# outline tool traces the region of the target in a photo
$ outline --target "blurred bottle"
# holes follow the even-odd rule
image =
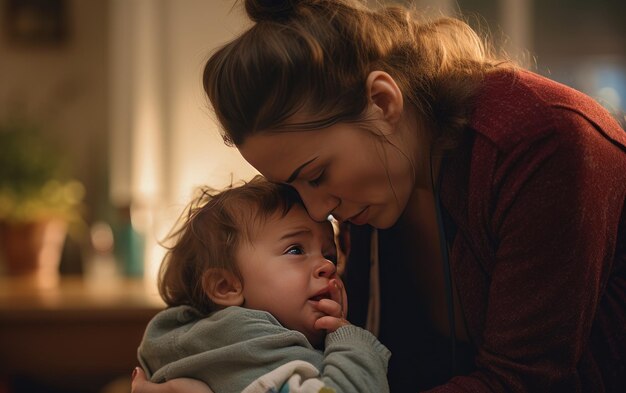
[[[142,277],[144,273],[144,256],[145,240],[144,235],[137,231],[133,225],[130,206],[123,206],[118,209],[118,219],[114,229],[115,245],[115,255],[118,261],[120,272],[124,275],[130,277]]]
[[[92,252],[85,268],[85,275],[88,280],[106,282],[110,280],[115,279],[118,275],[116,260],[113,252],[114,248],[114,240],[112,228],[109,224],[103,221],[97,221],[92,224],[90,228],[90,235]]]

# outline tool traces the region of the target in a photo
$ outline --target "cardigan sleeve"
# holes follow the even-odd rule
[[[494,250],[484,327],[475,361],[477,370],[469,375],[456,377],[430,392],[508,392],[575,391],[581,380],[577,367],[586,350],[596,310],[609,274],[615,250],[619,213],[625,197],[623,181],[624,152],[599,136],[597,130],[582,118],[570,117],[567,126],[558,131],[549,133],[499,159],[500,164],[492,176],[492,211],[486,212]]]

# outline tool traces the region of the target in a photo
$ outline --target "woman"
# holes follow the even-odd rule
[[[388,375],[391,391],[404,392],[430,389],[437,392],[472,391],[530,392],[626,391],[626,135],[612,117],[589,97],[495,57],[465,23],[449,17],[423,22],[399,6],[372,11],[356,0],[250,1],[244,3],[254,26],[210,57],[204,72],[204,86],[225,134],[225,141],[237,147],[245,159],[272,181],[290,184],[299,192],[312,218],[322,220],[331,214],[351,229],[346,277],[352,323],[368,326],[392,352]],[[148,384],[140,377],[133,391],[164,391],[167,387]]]

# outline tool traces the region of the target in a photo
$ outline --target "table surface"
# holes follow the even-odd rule
[[[119,375],[127,375],[137,363],[136,352],[147,323],[164,305],[158,294],[155,284],[140,279],[120,278],[97,280],[78,277],[62,277],[56,282],[44,285],[31,279],[0,276],[0,380],[15,377],[25,378],[69,391],[69,383],[82,384],[81,387],[111,379]]]
[[[120,277],[103,280],[85,279],[81,277],[63,277],[56,282],[45,285],[29,278],[0,276],[0,318],[28,317],[53,313],[60,313],[69,314],[84,311],[123,314],[129,311],[133,312],[144,311],[152,312],[164,308],[164,304],[159,295],[155,284],[142,279],[124,278]]]

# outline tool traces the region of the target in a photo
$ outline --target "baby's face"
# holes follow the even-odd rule
[[[312,220],[302,206],[295,204],[285,217],[275,214],[256,230],[250,243],[246,242],[237,252],[237,261],[243,280],[244,307],[267,311],[274,315],[285,327],[302,332],[315,347],[323,342],[324,332],[313,328],[316,320],[324,315],[314,307],[321,298],[329,297],[329,280],[333,278],[338,279],[336,275],[336,250],[332,228],[330,222],[319,223]]]

